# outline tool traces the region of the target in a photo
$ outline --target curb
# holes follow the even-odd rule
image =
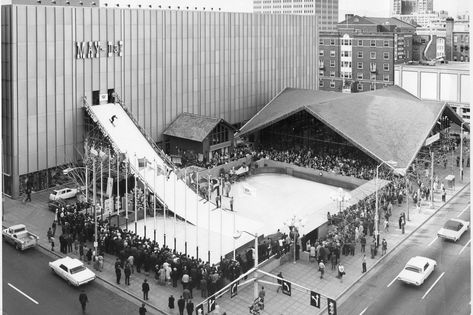
[[[118,286],[99,275],[97,273],[95,278],[99,279],[107,284],[112,287],[122,292],[141,303],[145,303],[146,305],[159,313],[163,315],[170,315],[172,314],[168,313],[145,301],[134,294]],[[42,244],[39,243],[36,245],[49,254],[58,257],[56,258],[61,258],[65,257],[64,255],[59,253],[55,251],[51,251],[49,248]],[[2,229],[6,229],[7,227],[3,225],[2,224]]]
[[[388,256],[409,238],[413,234],[435,215],[451,200],[459,194],[469,186],[471,185],[468,182],[464,187],[459,190],[453,195],[452,195],[450,199],[444,203],[438,208],[422,222],[404,238],[396,245],[389,250],[386,254],[382,256],[372,265],[367,270],[367,272],[362,274],[356,279],[335,298],[336,302],[338,300],[363,278],[382,261]],[[324,313],[327,309],[327,305],[318,313],[320,314]]]

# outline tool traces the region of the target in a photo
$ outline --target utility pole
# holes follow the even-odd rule
[[[434,173],[434,153],[435,152],[431,151],[431,183],[430,192],[431,202],[430,206],[433,210],[434,206],[434,193],[433,189]]]

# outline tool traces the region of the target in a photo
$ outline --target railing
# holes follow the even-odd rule
[[[133,122],[135,125],[145,137],[149,143],[153,148],[158,155],[174,170],[178,170],[176,166],[164,151],[156,145],[154,141],[144,128],[142,128],[132,113],[128,109],[127,107],[120,98],[117,93],[112,93],[115,98],[116,102],[120,105],[130,118]]]

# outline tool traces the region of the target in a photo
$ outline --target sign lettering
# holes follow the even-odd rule
[[[100,41],[84,41],[75,43],[76,47],[76,59],[86,59],[99,58],[103,56],[111,57],[115,55],[120,57],[123,56],[123,41],[117,41],[116,44],[112,43],[111,41],[107,41],[104,47]],[[101,53],[104,51],[104,54]]]

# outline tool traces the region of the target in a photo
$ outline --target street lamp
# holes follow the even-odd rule
[[[292,226],[292,228],[294,241],[294,258],[293,262],[295,265],[296,261],[297,239],[300,234],[299,231],[301,227],[303,227],[302,223],[302,219],[296,217],[296,215],[294,215],[291,219],[289,223],[286,223],[285,221],[284,225],[289,227],[290,231]]]
[[[395,161],[389,160],[391,161],[383,161],[377,166],[376,170],[375,191],[376,200],[375,201],[376,205],[375,210],[375,233],[377,246],[379,246],[379,214],[378,193],[378,186],[379,172],[379,168],[384,164],[386,164],[394,168],[397,164],[397,162]]]
[[[233,237],[235,240],[240,238],[243,232],[255,238],[254,245],[254,250],[255,254],[254,261],[254,270],[255,268],[254,275],[254,299],[258,299],[258,291],[257,274],[256,272],[258,264],[258,235],[256,232],[255,234],[242,230],[244,231],[236,231]]]
[[[337,202],[338,210],[340,213],[342,210],[343,203],[348,201],[351,199],[351,195],[349,193],[345,192],[344,192],[342,188],[338,188],[338,194],[333,193],[330,197],[332,200]]]
[[[466,122],[462,122],[460,128],[460,141],[461,139],[460,148],[460,178],[462,182],[463,180],[463,125],[467,123]]]

